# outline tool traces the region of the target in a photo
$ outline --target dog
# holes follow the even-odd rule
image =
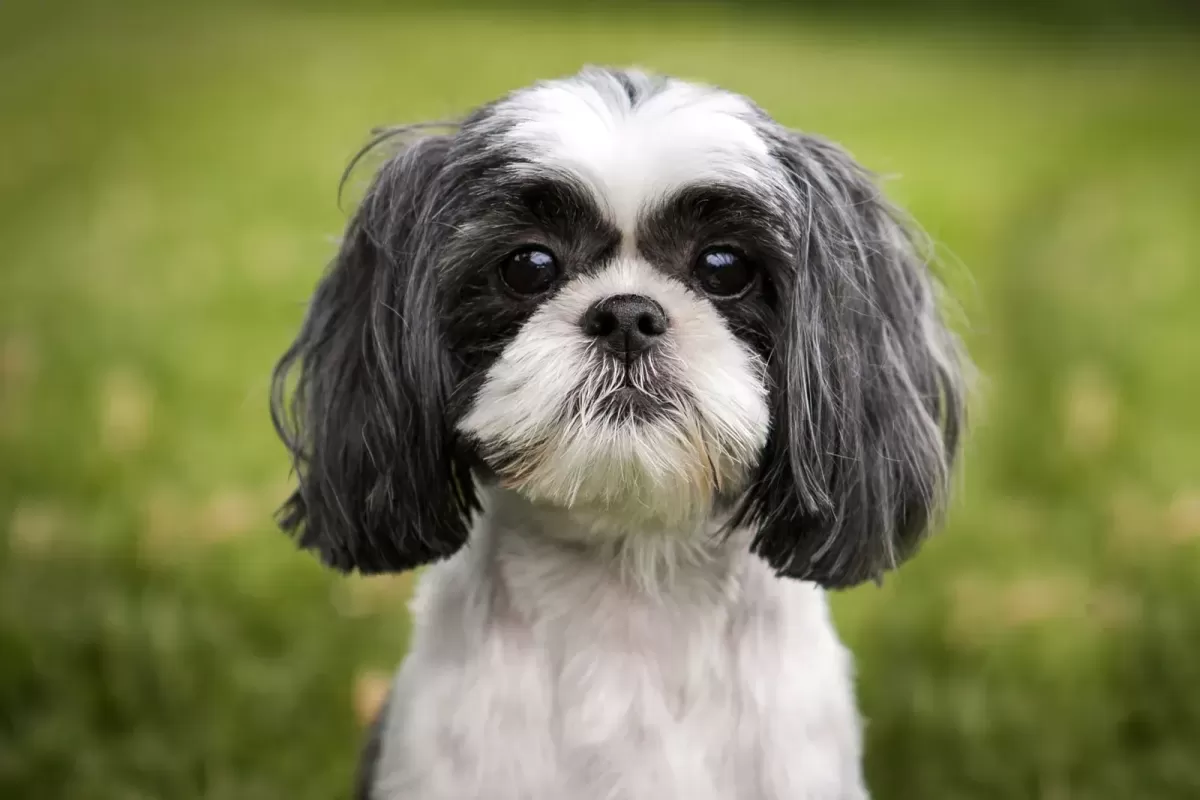
[[[939,310],[941,290],[914,224],[883,197],[875,177],[834,143],[783,127],[746,97],[715,87],[635,69],[590,68],[515,91],[446,126],[386,130],[374,145],[391,144],[273,377],[272,416],[293,457],[298,486],[280,511],[280,525],[333,569],[371,574],[424,569],[412,599],[413,639],[361,758],[357,796],[374,800],[861,800],[867,797],[851,657],[832,625],[824,592],[877,580],[911,556],[944,511],[964,424],[965,352]]]

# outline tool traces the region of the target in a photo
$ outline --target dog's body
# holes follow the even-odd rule
[[[336,569],[384,573],[438,561],[423,577],[414,603],[415,637],[365,757],[360,793],[372,800],[734,800],[859,800],[865,797],[851,665],[830,621],[823,590],[877,578],[912,554],[944,501],[963,416],[958,343],[940,321],[932,278],[908,230],[862,169],[835,145],[784,129],[745,98],[721,90],[635,72],[590,69],[570,78],[535,85],[479,109],[448,133],[423,135],[385,163],[355,216],[335,263],[317,291],[302,331],[276,371],[275,420],[296,461],[301,484],[286,506],[282,525]],[[287,378],[296,369],[300,379],[288,405]]]
[[[473,533],[470,545],[423,576],[414,602],[415,638],[380,723],[379,758],[367,761],[372,800],[428,800],[557,798],[643,800],[859,800],[866,797],[860,777],[860,736],[848,655],[835,636],[822,591],[812,583],[779,579],[749,548],[742,532],[701,558],[678,566],[670,594],[657,596],[625,580],[613,566],[565,545],[561,531],[542,529],[571,523],[555,513],[534,512],[522,499],[502,491]]]

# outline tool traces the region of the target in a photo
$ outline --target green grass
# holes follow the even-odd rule
[[[752,95],[781,120],[835,137],[891,180],[891,188],[942,244],[968,343],[983,372],[971,445],[948,529],[884,588],[865,587],[836,597],[836,611],[858,661],[872,787],[876,798],[1184,799],[1200,796],[1200,247],[1200,47],[1183,40],[1056,43],[698,14],[648,17],[289,10],[277,6],[132,11],[95,3],[68,14],[5,4],[0,11],[0,796],[7,798],[324,798],[345,796],[360,734],[355,701],[404,651],[406,579],[335,579],[273,531],[269,515],[286,488],[287,462],[266,418],[267,373],[294,330],[343,220],[334,192],[346,160],[376,123],[449,116],[512,87],[592,62],[636,63],[724,84]]]

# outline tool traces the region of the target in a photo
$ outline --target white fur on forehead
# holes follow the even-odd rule
[[[769,159],[768,147],[751,122],[756,112],[746,99],[726,91],[674,79],[656,80],[637,72],[624,72],[639,97],[632,101],[620,79],[609,71],[589,70],[571,78],[540,84],[514,95],[496,110],[507,126],[506,140],[520,149],[539,166],[567,171],[588,186],[622,231],[632,232],[640,210],[648,203],[669,196],[674,188],[702,182],[754,183],[761,180]]]

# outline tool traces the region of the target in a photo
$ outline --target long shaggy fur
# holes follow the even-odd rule
[[[910,556],[946,497],[964,415],[961,357],[956,338],[942,325],[936,305],[935,282],[909,222],[882,197],[873,177],[838,147],[811,135],[791,134],[777,138],[775,148],[798,192],[798,210],[791,234],[800,267],[782,289],[786,308],[771,369],[775,385],[774,431],[761,460],[759,480],[752,484],[737,520],[758,528],[753,548],[784,575],[839,588],[878,578]]]
[[[317,288],[300,333],[275,369],[271,411],[277,429],[292,453],[300,484],[281,510],[280,524],[305,547],[315,549],[331,567],[368,573],[409,568],[451,554],[466,541],[468,515],[476,505],[473,480],[459,457],[444,412],[455,381],[439,328],[436,275],[424,266],[432,250],[427,234],[437,199],[427,192],[452,142],[446,137],[425,137],[411,144],[383,165],[351,222],[333,265]],[[288,402],[288,379],[294,372],[298,374]]]

